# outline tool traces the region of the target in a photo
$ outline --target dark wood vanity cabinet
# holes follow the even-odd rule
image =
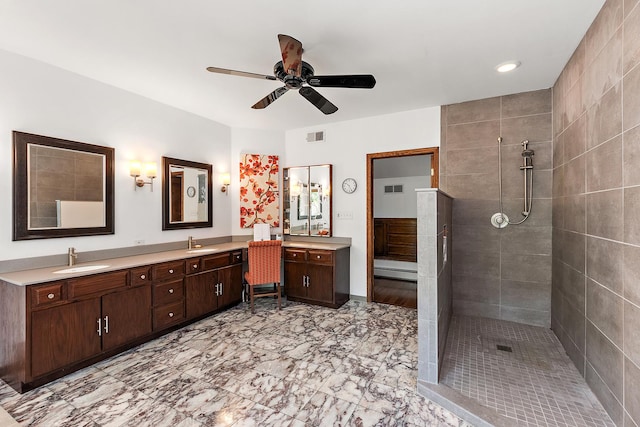
[[[242,297],[242,250],[217,253],[213,255],[184,259],[38,284],[21,286],[0,280],[0,377],[20,393],[26,391],[164,334],[196,319],[241,301]]]
[[[199,268],[199,259],[172,261],[151,266],[150,273],[152,280],[153,322],[153,330],[156,331],[165,329],[182,322],[185,318],[185,299],[184,282],[185,272],[191,268]]]
[[[149,287],[128,287],[128,274],[127,270],[84,277],[56,283],[30,287],[30,314],[31,326],[27,333],[30,334],[31,358],[27,371],[27,377],[33,379],[69,365],[88,359],[101,353],[119,347],[151,333],[151,291]],[[46,304],[42,297],[45,293],[50,304]]]
[[[350,272],[349,247],[336,250],[329,250],[298,248],[284,248],[284,276],[285,292],[289,300],[311,303],[335,308],[339,307],[349,299],[349,279]]]
[[[242,251],[236,251],[205,256],[201,258],[199,272],[186,277],[185,281],[186,297],[186,315],[188,319],[193,319],[242,301]]]

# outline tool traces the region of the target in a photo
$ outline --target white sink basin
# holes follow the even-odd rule
[[[217,251],[220,249],[214,248],[197,248],[199,249],[195,249],[187,250],[187,253],[204,253]]]
[[[109,265],[84,265],[86,266],[81,266],[71,267],[59,270],[52,272],[55,274],[66,274],[73,273],[86,272],[103,269],[109,267]]]

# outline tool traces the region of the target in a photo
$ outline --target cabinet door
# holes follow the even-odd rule
[[[318,301],[333,303],[333,267],[324,265],[316,265],[309,263],[307,266],[308,284],[307,289],[307,298]]]
[[[151,302],[151,286],[141,286],[124,291],[106,295],[102,297],[102,306],[103,350],[108,350],[117,347],[133,340],[151,333],[152,329]]]
[[[242,265],[235,265],[218,270],[218,278],[217,282],[221,284],[221,294],[218,298],[218,307],[222,307],[234,304],[240,302],[242,299]]]
[[[306,281],[306,263],[294,262],[285,262],[284,268],[285,284],[285,292],[287,296],[294,297],[305,298],[307,295],[307,289],[305,285]]]
[[[101,352],[101,340],[98,334],[98,320],[100,316],[100,298],[92,299],[33,312],[31,326],[31,374],[33,378],[78,361],[84,360]]]
[[[186,314],[188,320],[213,311],[217,308],[217,296],[215,292],[215,285],[217,282],[217,271],[211,271],[205,273],[189,276],[185,280]]]

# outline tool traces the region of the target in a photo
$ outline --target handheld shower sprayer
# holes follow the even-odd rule
[[[503,141],[502,137],[498,137],[498,158],[499,180],[499,188],[500,212],[494,214],[491,218],[492,225],[497,228],[503,228],[510,224],[518,225],[524,222],[529,217],[532,203],[533,175],[533,166],[532,157],[535,155],[534,150],[528,148],[529,140],[526,139],[521,142],[522,150],[521,155],[523,159],[523,164],[518,168],[523,171],[524,185],[524,207],[522,213],[524,218],[518,222],[510,222],[508,216],[503,212],[502,193],[502,174],[501,151],[501,146]]]

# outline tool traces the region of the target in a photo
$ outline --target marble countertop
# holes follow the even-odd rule
[[[249,247],[247,241],[236,241],[197,248],[192,250],[182,249],[116,258],[106,259],[83,263],[77,263],[72,267],[66,266],[49,267],[4,273],[0,273],[0,280],[19,286],[31,285],[113,271],[176,260],[194,258],[222,252],[237,250]],[[283,241],[283,247],[329,250],[336,250],[349,247],[349,244],[304,242],[292,241]],[[90,270],[94,266],[102,267]],[[74,269],[68,272],[62,272],[69,269]]]

